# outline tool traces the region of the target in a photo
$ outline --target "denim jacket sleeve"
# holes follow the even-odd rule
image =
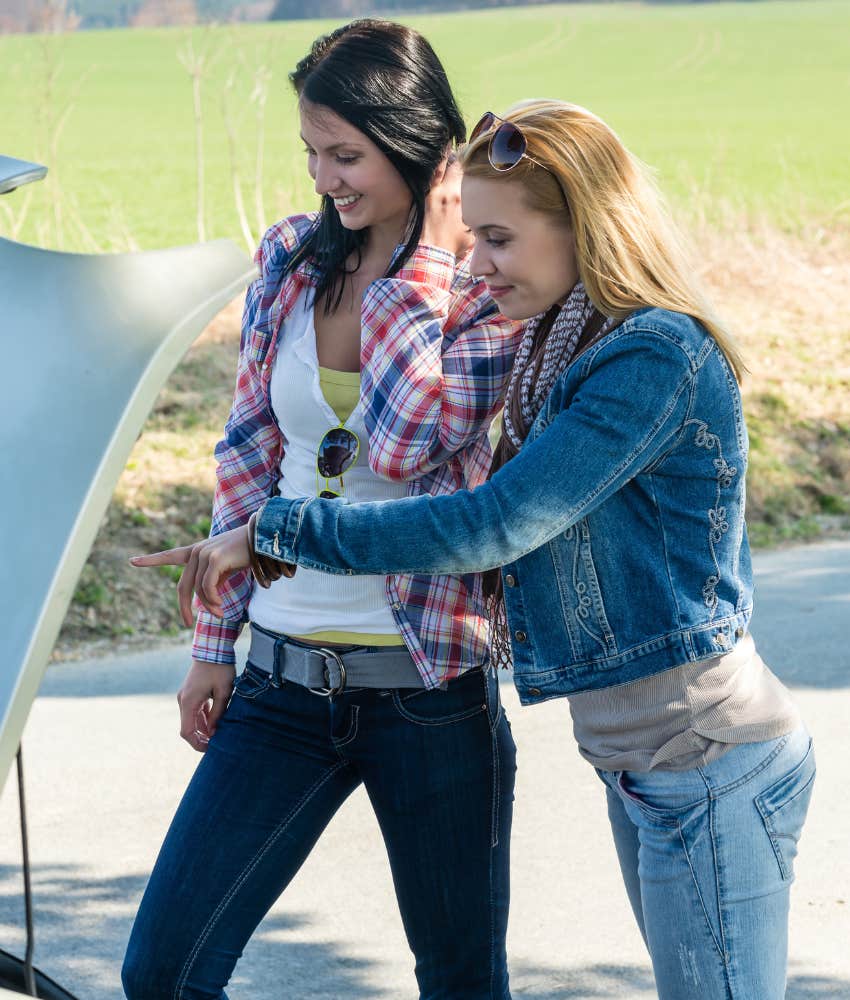
[[[481,571],[519,559],[578,522],[668,449],[676,439],[689,410],[696,364],[678,344],[656,332],[639,328],[612,335],[576,362],[556,385],[538,418],[547,426],[490,480],[472,491],[353,505],[337,500],[272,498],[264,507],[256,525],[255,544],[259,552],[290,562],[336,574],[430,573],[443,574]]]

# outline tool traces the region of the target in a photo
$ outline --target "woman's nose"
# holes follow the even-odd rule
[[[474,277],[481,277],[493,273],[494,269],[492,262],[487,251],[486,243],[482,240],[476,238],[474,242],[471,255],[468,264],[470,272]]]
[[[315,166],[314,181],[315,190],[317,194],[322,195],[329,194],[338,186],[331,167],[327,162],[317,161]]]

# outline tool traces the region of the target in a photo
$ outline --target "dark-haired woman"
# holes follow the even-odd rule
[[[136,918],[122,974],[129,1000],[222,998],[238,957],[257,925],[303,863],[327,823],[356,786],[364,783],[381,827],[422,998],[509,998],[504,943],[508,905],[508,858],[515,752],[488,661],[488,623],[481,615],[480,580],[476,575],[384,574],[356,578],[301,572],[297,581],[269,580],[259,571],[229,578],[221,615],[199,612],[191,668],[179,694],[182,736],[204,755],[173,821]],[[244,525],[270,496],[332,495],[353,502],[448,492],[483,481],[490,462],[487,426],[500,405],[518,339],[518,327],[498,314],[481,281],[471,278],[464,263],[469,237],[459,217],[459,174],[450,151],[466,135],[444,71],[428,43],[413,30],[385,22],[358,21],[318,40],[293,74],[308,165],[323,204],[318,215],[292,217],[271,228],[256,254],[260,276],[247,292],[235,402],[220,446],[212,535]],[[244,621],[252,623],[248,665],[234,684],[234,642]]]

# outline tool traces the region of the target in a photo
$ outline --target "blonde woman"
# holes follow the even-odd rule
[[[476,239],[471,265],[507,317],[525,321],[525,333],[514,364],[491,479],[472,492],[361,505],[315,499],[268,500],[249,529],[158,558],[198,564],[181,586],[215,610],[219,577],[248,563],[291,573],[296,564],[335,573],[496,571],[489,578],[495,652],[512,658],[516,688],[525,704],[566,696],[581,754],[596,767],[606,791],[610,820],[628,896],[652,959],[659,996],[665,1000],[777,1000],[784,996],[789,896],[793,864],[816,772],[811,742],[787,691],[759,658],[748,630],[752,609],[752,581],[744,514],[747,438],[737,381],[743,362],[732,341],[707,306],[646,172],[601,120],[580,107],[551,100],[518,104],[502,118],[485,114],[463,155],[463,214]]]

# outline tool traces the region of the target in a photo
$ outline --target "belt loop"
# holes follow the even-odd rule
[[[276,638],[274,642],[272,670],[271,673],[271,686],[274,688],[281,688],[283,684],[281,673],[281,666],[283,655],[283,649],[286,639]]]

